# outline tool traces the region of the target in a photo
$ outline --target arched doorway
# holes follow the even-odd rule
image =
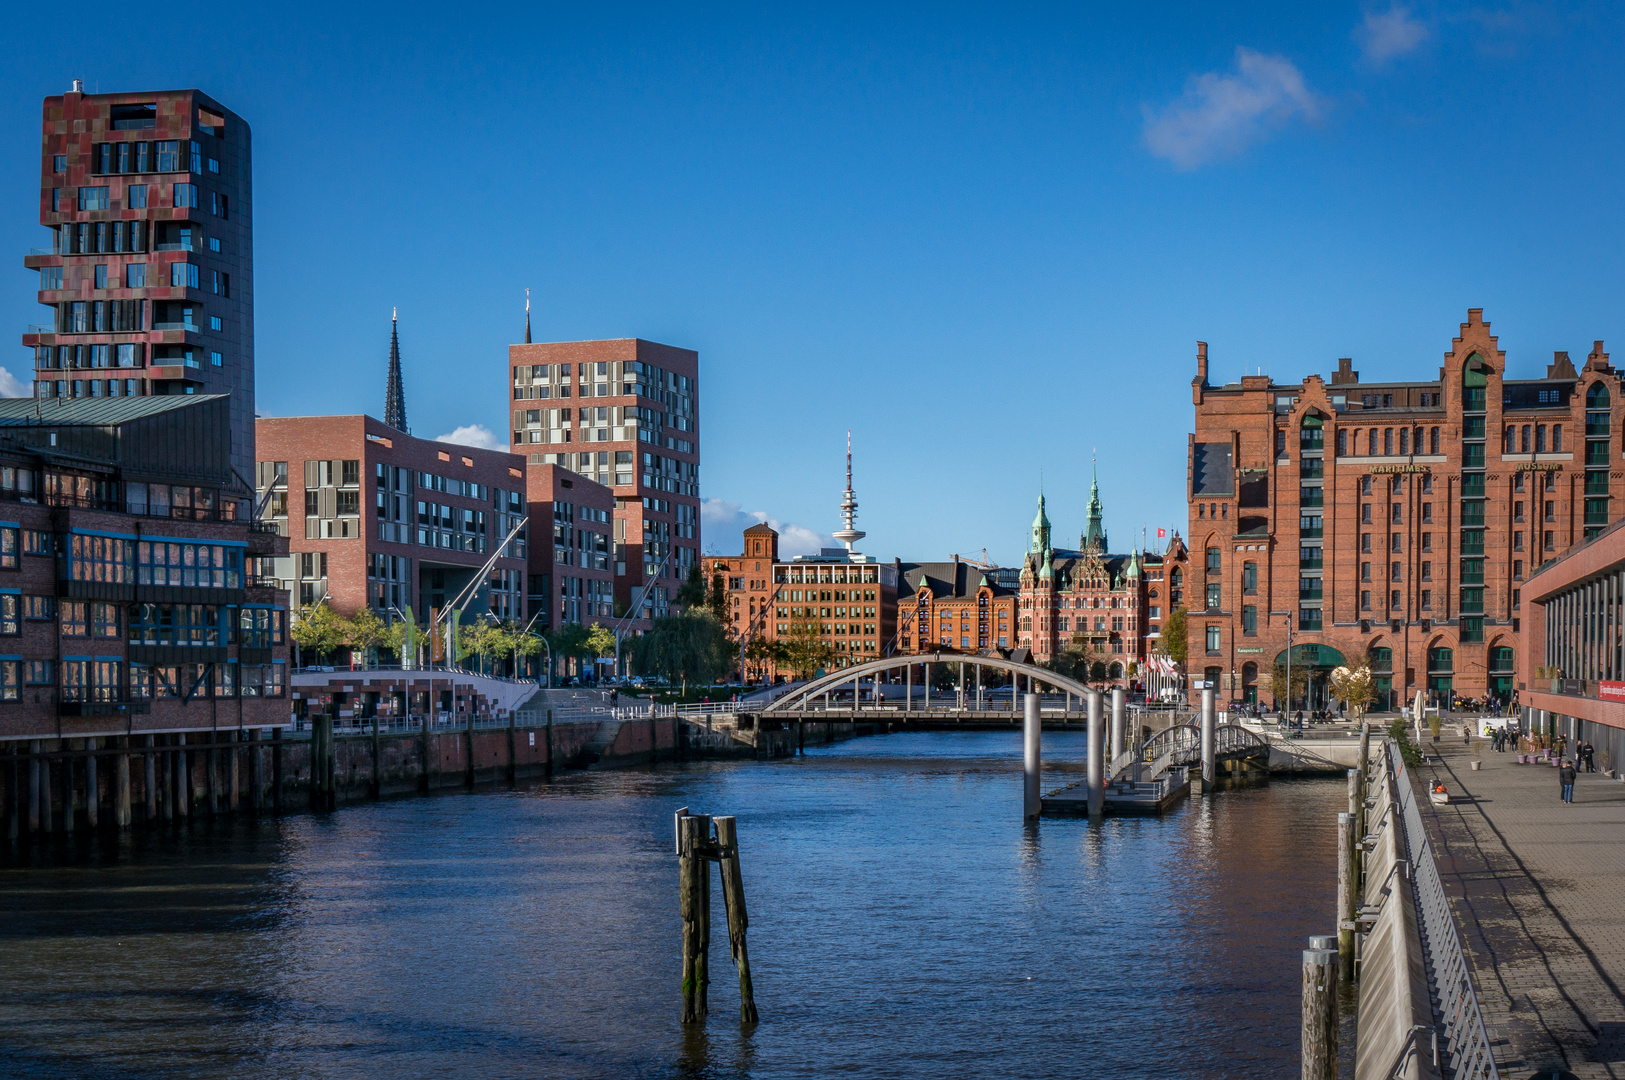
[[[1332,671],[1346,662],[1342,653],[1332,647],[1315,643],[1295,645],[1290,651],[1290,664],[1292,693],[1289,708],[1310,710],[1330,708],[1329,678]],[[1286,676],[1288,653],[1284,650],[1275,657],[1275,666],[1279,676],[1271,682],[1279,685]]]

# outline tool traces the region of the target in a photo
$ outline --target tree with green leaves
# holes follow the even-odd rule
[[[788,625],[787,634],[779,639],[783,647],[783,664],[792,670],[798,679],[807,679],[820,669],[828,669],[835,661],[837,654],[831,643],[822,637],[822,625],[816,617],[804,614],[792,618]]]
[[[479,619],[471,623],[461,625],[457,632],[458,660],[461,661],[471,656],[479,656],[483,669],[498,650],[506,651],[506,644],[501,628],[487,619]]]
[[[1185,607],[1181,606],[1172,609],[1162,623],[1158,645],[1158,652],[1173,663],[1181,674],[1185,674],[1189,650],[1187,613]]]
[[[732,630],[733,616],[722,570],[716,569],[713,573],[710,589],[707,600],[707,607],[714,618],[725,628]]]
[[[1303,665],[1293,665],[1290,671],[1290,688],[1288,684],[1288,671],[1284,662],[1277,662],[1272,672],[1271,681],[1271,691],[1278,709],[1291,709],[1291,702],[1303,696],[1308,684],[1308,672]]]
[[[685,693],[688,683],[707,684],[713,682],[728,670],[730,651],[728,639],[720,624],[702,607],[658,618],[636,644],[636,659],[641,670],[659,672],[671,683],[680,685]]]
[[[586,627],[578,623],[569,623],[556,629],[547,636],[552,650],[552,655],[555,661],[573,658],[579,660],[593,655],[589,644],[591,633]]]
[[[1339,666],[1331,673],[1330,686],[1333,694],[1344,701],[1354,720],[1358,721],[1366,710],[1376,698],[1374,677],[1369,667],[1362,665],[1352,669],[1346,666]]]
[[[376,663],[376,651],[379,647],[387,644],[389,639],[389,630],[384,623],[370,607],[364,607],[348,620],[348,633],[347,642],[353,650],[358,650],[362,655],[363,664]]]
[[[329,655],[348,641],[350,636],[349,623],[328,604],[323,602],[312,605],[305,605],[295,613],[289,635],[299,647],[315,654],[318,663],[323,662]]]
[[[700,566],[696,564],[691,566],[684,583],[679,589],[675,597],[675,603],[684,608],[702,608],[707,604],[708,594]]]

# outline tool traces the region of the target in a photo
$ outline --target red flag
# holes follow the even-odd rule
[[[1157,534],[1159,539],[1165,538],[1166,534],[1166,530],[1163,528],[1159,528]]]

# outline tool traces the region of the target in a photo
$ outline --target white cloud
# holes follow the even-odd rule
[[[8,369],[0,366],[0,397],[14,398],[31,396],[31,389],[29,385],[11,374]]]
[[[1355,32],[1366,59],[1378,64],[1413,51],[1430,37],[1430,30],[1424,23],[1412,16],[1408,8],[1395,5],[1385,12],[1366,12],[1362,25]]]
[[[458,427],[450,433],[437,436],[434,441],[463,445],[482,449],[506,451],[508,447],[487,427],[477,424]]]
[[[1314,120],[1319,112],[1319,100],[1307,87],[1300,69],[1284,57],[1268,55],[1240,46],[1236,53],[1236,71],[1232,74],[1210,72],[1192,78],[1181,98],[1160,109],[1143,106],[1145,144],[1155,156],[1165,158],[1181,169],[1191,169],[1219,158],[1235,155],[1296,118]]]
[[[763,522],[778,531],[781,557],[815,553],[821,548],[835,546],[832,537],[813,529],[791,523],[785,523],[761,511],[744,511],[740,504],[711,498],[702,503],[702,528],[708,550],[723,554],[735,554],[743,550],[743,530],[753,525]]]

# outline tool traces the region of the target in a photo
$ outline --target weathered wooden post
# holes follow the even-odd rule
[[[516,731],[516,710],[508,709],[508,746],[509,756],[508,781],[511,786],[517,783],[517,754]]]
[[[250,728],[247,732],[247,742],[249,797],[248,801],[249,811],[257,817],[263,809],[263,767],[260,740],[260,728]]]
[[[40,756],[42,752],[42,740],[35,739],[29,741],[29,761],[28,830],[31,835],[38,834],[41,830],[42,806],[42,779],[41,775],[42,761]]]
[[[1112,692],[1111,709],[1111,744],[1108,762],[1115,762],[1125,750],[1126,726],[1126,691],[1122,688],[1114,688]]]
[[[715,819],[716,834],[731,953],[735,961],[739,977],[741,1001],[740,1005],[741,1021],[748,1024],[757,1023],[759,1018],[754,998],[746,939],[748,921],[736,833],[736,819],[732,816],[720,816]]]
[[[467,713],[467,719],[465,727],[467,760],[465,781],[467,786],[471,788],[475,785],[475,753],[474,730],[474,712],[471,706]]]
[[[155,752],[155,736],[149,734],[142,737],[142,746],[145,752],[142,754],[144,823],[150,825],[158,820],[159,794],[157,780],[157,756]]]
[[[679,894],[683,952],[682,993],[682,1023],[702,1022],[707,1017],[709,918],[709,865],[704,847],[709,840],[711,818],[701,815],[686,815],[680,818]]]
[[[549,708],[546,712],[545,744],[546,756],[546,776],[551,778],[554,770],[553,758],[554,754],[553,731],[553,710]]]
[[[184,748],[186,744],[186,733],[177,733],[177,748],[174,754],[174,764],[175,812],[177,820],[184,819],[190,816],[194,791],[187,752]]]
[[[128,736],[119,739],[119,752],[116,756],[114,776],[114,819],[115,827],[121,830],[129,828],[132,823],[132,807],[129,744]]]
[[[230,745],[227,750],[228,768],[227,795],[228,804],[227,809],[234,814],[239,811],[242,774],[241,761],[246,734],[243,729],[239,728],[228,733],[227,740]]]
[[[273,815],[281,816],[282,806],[284,763],[283,759],[284,747],[284,733],[282,727],[274,727],[272,731],[272,765],[271,788],[271,803]]]
[[[1302,959],[1301,1080],[1336,1080],[1338,1051],[1338,950],[1311,948],[1303,951]]]
[[[1202,783],[1204,793],[1212,789],[1216,778],[1216,716],[1215,689],[1210,684],[1202,690],[1200,739]]]
[[[308,797],[309,805],[312,810],[325,809],[321,781],[325,755],[322,749],[324,718],[318,715],[312,719],[309,744],[310,748],[310,774],[308,784]]]
[[[1367,815],[1365,801],[1365,797],[1370,781],[1370,750],[1371,724],[1362,721],[1360,743],[1359,772],[1360,779],[1358,804],[1356,810],[1356,838],[1361,840],[1365,836]]]
[[[1358,882],[1357,856],[1359,850],[1354,832],[1354,814],[1339,812],[1337,845],[1338,857],[1338,882],[1337,905],[1338,947],[1342,979],[1352,981],[1354,973],[1355,926],[1358,904],[1357,886]]]
[[[371,797],[375,800],[381,799],[381,771],[382,767],[381,752],[381,740],[379,719],[375,705],[372,712],[371,735],[371,776],[370,791]]]
[[[217,728],[208,733],[209,744],[203,759],[205,774],[206,806],[208,815],[212,818],[218,816],[220,812],[219,754],[218,750],[219,732]]]
[[[62,813],[60,821],[60,829],[63,833],[71,835],[75,830],[77,805],[74,771],[73,740],[59,740],[58,746],[61,752]]]
[[[1103,715],[1103,696],[1099,690],[1089,690],[1087,707],[1087,759],[1086,772],[1088,813],[1091,820],[1099,820],[1103,813],[1106,777],[1104,720]]]
[[[85,775],[86,779],[86,823],[88,828],[94,830],[99,827],[99,773],[97,751],[99,747],[99,740],[93,737],[86,739],[85,745],[87,750]]]
[[[1037,694],[1028,693],[1024,700],[1024,820],[1036,819],[1041,814],[1041,702]]]

